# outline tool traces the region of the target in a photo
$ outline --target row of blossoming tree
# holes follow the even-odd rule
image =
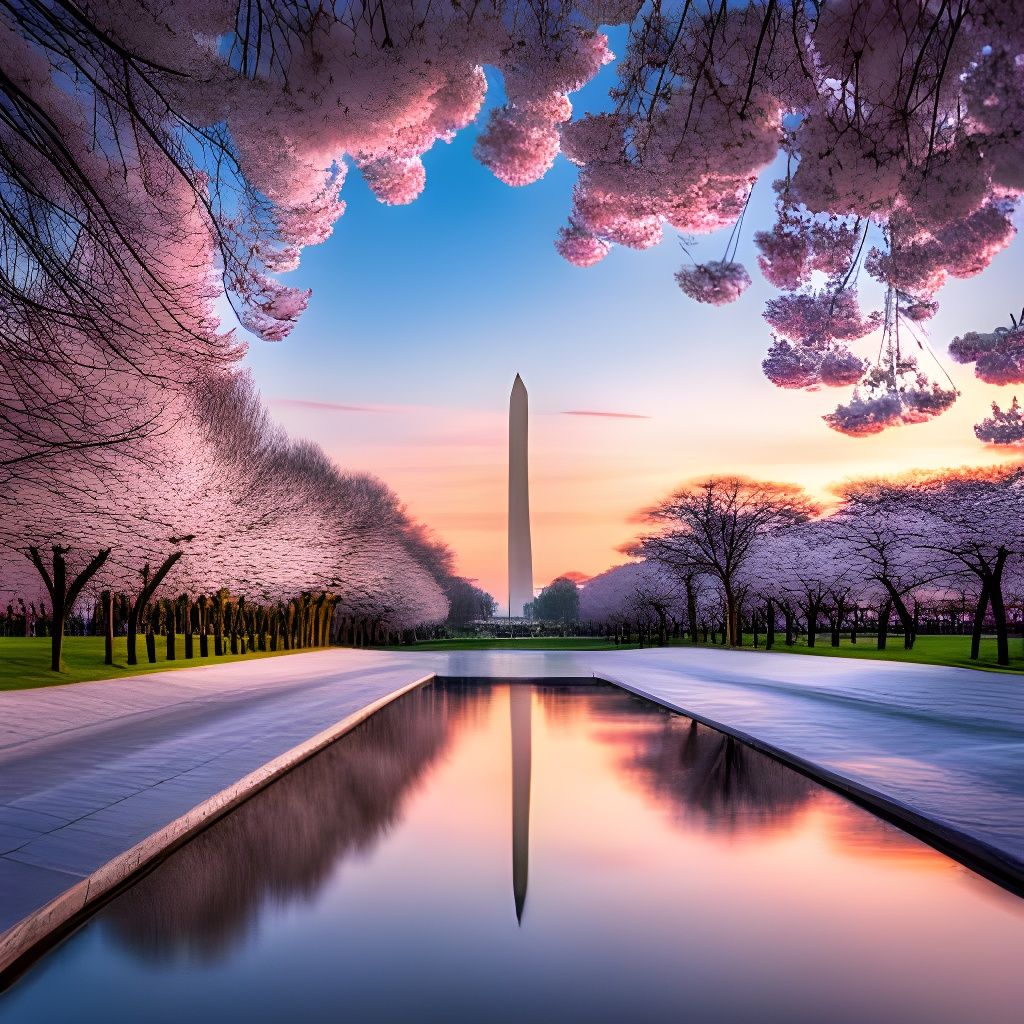
[[[45,616],[52,639],[52,668],[59,670],[65,621],[84,602],[107,637],[106,660],[111,661],[115,627],[127,634],[128,664],[137,663],[137,636],[144,635],[150,661],[155,660],[156,635],[166,636],[167,656],[175,657],[177,634],[183,634],[185,657],[192,657],[195,634],[202,656],[229,650],[295,648],[337,641],[358,644],[382,642],[418,626],[443,622],[449,610],[447,594],[470,586],[454,576],[450,551],[407,516],[395,495],[375,477],[340,471],[317,445],[290,439],[269,419],[248,374],[236,371],[213,377],[180,398],[160,428],[128,447],[106,446],[101,460],[84,463],[77,453],[35,464],[17,475],[0,503],[0,593],[22,610],[21,624],[29,628],[28,608]]]
[[[670,632],[688,632],[695,643],[720,630],[725,643],[741,645],[744,627],[760,632],[771,647],[778,629],[785,629],[785,642],[792,646],[797,628],[805,632],[809,646],[826,627],[835,646],[847,630],[853,637],[874,628],[882,648],[892,619],[898,621],[907,648],[912,647],[923,619],[956,631],[967,621],[972,632],[971,658],[977,658],[983,629],[990,623],[996,634],[998,664],[1009,664],[1007,603],[1024,600],[1024,469],[922,475],[896,482],[866,481],[846,485],[836,506],[825,512],[796,488],[722,476],[680,489],[646,513],[651,528],[629,550],[642,558],[611,569],[584,584],[580,598],[580,618],[618,631],[628,622],[665,640]]]
[[[25,364],[0,380],[0,412],[18,459],[58,446],[87,446],[60,402],[86,383],[66,374],[68,364],[118,374],[149,348],[172,380],[196,369],[153,341],[146,329],[153,316],[191,329],[197,290],[224,289],[242,325],[256,336],[279,341],[289,333],[310,297],[274,276],[295,267],[305,246],[324,241],[345,209],[339,193],[351,164],[386,205],[412,202],[425,186],[423,154],[476,120],[486,98],[485,66],[501,72],[507,103],[493,110],[477,141],[476,155],[500,180],[517,187],[541,179],[561,153],[580,167],[568,221],[555,240],[560,254],[580,267],[597,263],[616,245],[647,249],[671,229],[689,236],[732,228],[722,256],[682,267],[678,283],[693,299],[718,305],[738,298],[752,278],[735,257],[753,187],[782,156],[786,171],[774,184],[777,218],[754,233],[760,270],[781,293],[768,302],[765,373],[780,388],[854,387],[825,421],[855,437],[938,416],[958,395],[941,370],[918,363],[944,281],[976,275],[1010,242],[1024,179],[1024,25],[1017,0],[755,0],[742,4],[660,0],[488,0],[484,4],[282,0],[154,2],[22,0],[0,7],[0,292],[3,348]],[[951,355],[994,384],[1024,383],[1024,331],[1016,317],[948,341]],[[612,60],[604,25],[627,26],[606,111],[574,117],[570,97]],[[132,399],[117,416],[93,408],[89,436],[129,437],[149,422],[150,404]],[[1004,445],[1024,442],[1024,422],[1015,404],[977,425],[979,438]],[[863,274],[875,281],[879,309],[863,310],[857,285]],[[224,359],[224,345],[198,332],[205,360]],[[142,322],[132,316],[139,290],[157,300]],[[211,259],[201,261],[184,241],[197,232]],[[849,346],[869,336],[870,359]]]

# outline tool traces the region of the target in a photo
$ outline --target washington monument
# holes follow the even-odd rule
[[[521,378],[517,373],[511,392],[509,406],[509,477],[508,500],[508,583],[510,616],[517,617],[524,615],[524,606],[533,601],[533,580],[528,477],[528,393]]]

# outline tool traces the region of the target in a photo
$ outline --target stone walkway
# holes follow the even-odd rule
[[[274,659],[205,666],[140,677],[0,694],[0,932],[9,927],[144,838],[255,769],[355,711],[427,674],[490,678],[558,678],[599,676],[758,740],[927,819],[974,843],[1024,877],[1024,678],[956,669],[748,652],[673,649],[619,652],[524,652],[392,653],[338,649]]]

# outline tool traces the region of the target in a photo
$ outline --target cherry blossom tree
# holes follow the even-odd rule
[[[739,589],[743,581],[743,572],[759,541],[768,531],[805,521],[814,510],[814,506],[800,489],[786,485],[759,482],[737,477],[714,477],[704,482],[686,486],[646,512],[647,521],[659,529],[641,542],[646,554],[668,566],[687,564],[702,574],[715,578],[721,585],[726,603],[728,641],[737,647],[741,642]]]
[[[822,513],[794,489],[725,477],[687,487],[644,515],[661,529],[638,539],[627,552],[644,560],[605,572],[582,602],[586,613],[604,621],[627,616],[630,603],[643,599],[644,589],[663,592],[679,621],[714,623],[716,601],[725,605],[725,620],[736,623],[729,642],[738,643],[740,619],[754,630],[756,646],[760,622],[764,622],[767,646],[773,646],[777,611],[784,615],[787,646],[794,644],[794,625],[802,618],[811,648],[826,621],[835,647],[846,629],[854,641],[869,617],[877,618],[879,649],[884,648],[893,611],[899,619],[906,649],[913,648],[922,614],[935,620],[945,617],[957,631],[973,608],[971,658],[978,659],[982,630],[990,614],[995,628],[998,664],[1009,664],[1009,613],[1024,574],[1024,532],[1021,527],[1024,470],[1015,466],[993,470],[961,469],[929,474],[917,473],[895,480],[860,480],[843,485],[838,506]]]
[[[471,621],[481,619],[490,619],[495,614],[496,602],[493,596],[479,587],[471,580],[452,575],[444,591],[449,603],[449,612],[446,625],[457,629],[467,627]]]
[[[971,659],[977,659],[985,616],[990,605],[996,632],[998,664],[1009,665],[1008,629],[1003,580],[1010,557],[1024,551],[1022,476],[1020,469],[995,471],[966,471],[913,481],[904,491],[905,519],[915,523],[913,533],[915,546],[935,565],[936,575],[954,581],[958,575],[966,575],[978,594],[973,620]]]
[[[902,487],[883,481],[853,482],[843,488],[841,508],[831,517],[832,527],[848,548],[851,563],[864,583],[877,585],[884,593],[884,604],[880,613],[880,627],[887,622],[894,607],[903,630],[905,649],[912,649],[916,636],[916,621],[913,609],[913,595],[917,589],[940,578],[943,572],[921,553],[915,522],[908,512]]]
[[[686,624],[695,630],[696,607],[690,619],[685,597],[685,590],[673,573],[657,562],[647,559],[619,565],[586,581],[580,590],[579,619],[615,630],[617,643],[621,635],[630,636],[630,623],[636,624],[641,645],[645,632],[657,631],[657,641],[661,646],[667,644],[670,622],[680,626]]]
[[[443,621],[449,610],[444,591],[453,572],[451,552],[405,514],[396,496],[377,479],[341,471],[313,444],[292,441],[270,421],[249,376],[228,372],[196,386],[162,435],[147,438],[147,461],[111,451],[102,465],[83,464],[64,476],[36,473],[22,478],[0,498],[0,589],[35,604],[47,597],[52,607],[55,670],[59,665],[59,639],[64,616],[85,588],[125,596],[129,663],[137,663],[136,636],[143,632],[150,661],[155,659],[155,632],[164,628],[169,656],[175,655],[174,634],[179,618],[186,632],[186,656],[190,655],[194,604],[200,615],[201,655],[207,656],[206,629],[212,627],[217,655],[223,653],[226,637],[234,654],[245,640],[255,648],[269,629],[274,650],[279,637],[287,647],[328,643],[331,618],[341,615],[357,625],[360,641],[377,640],[381,633]],[[110,630],[111,597],[103,601]]]

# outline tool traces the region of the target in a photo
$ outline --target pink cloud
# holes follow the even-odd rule
[[[292,398],[271,398],[267,400],[271,405],[287,407],[342,412],[378,412],[385,411],[383,407],[352,405]]]
[[[625,419],[650,419],[651,417],[647,415],[612,411],[588,410],[570,410],[562,412],[562,415],[572,416]]]

